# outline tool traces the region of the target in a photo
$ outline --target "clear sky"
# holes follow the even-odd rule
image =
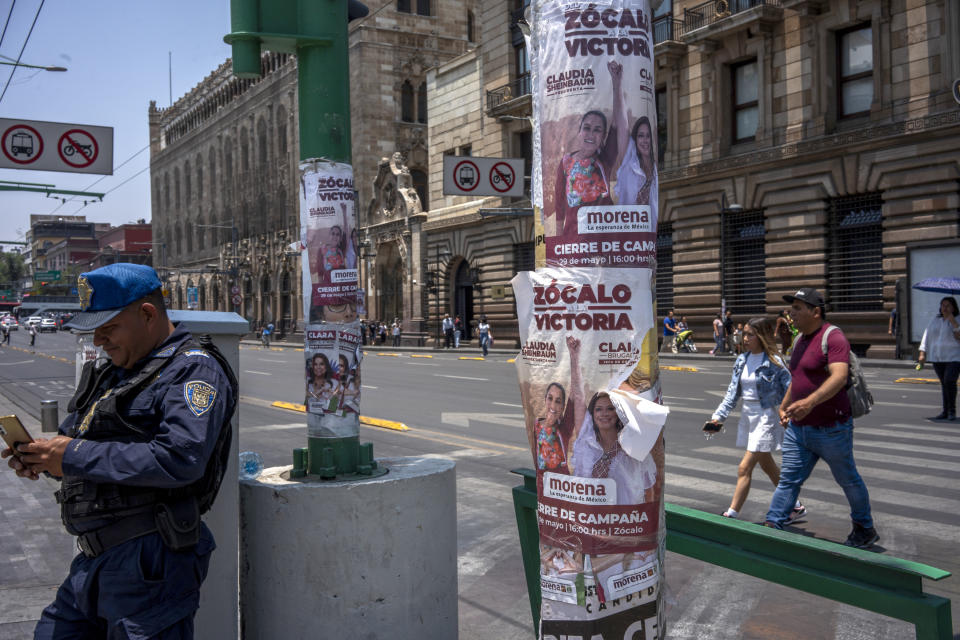
[[[0,169],[0,180],[52,184],[61,189],[108,192],[102,202],[94,201],[84,206],[82,197],[63,203],[39,193],[0,191],[0,241],[23,240],[31,214],[85,215],[87,220],[117,225],[151,218],[147,111],[151,99],[161,107],[169,106],[168,52],[172,53],[172,94],[175,102],[230,56],[230,49],[221,38],[230,31],[229,0],[168,0],[160,3],[143,0],[45,0],[22,56],[23,64],[67,66],[65,73],[18,68],[0,104],[0,117],[105,126],[114,128],[114,174],[109,176],[60,172]],[[0,0],[0,24],[5,24],[12,5],[13,10],[0,47],[0,60],[17,59],[42,0]],[[14,67],[0,64],[0,92]]]

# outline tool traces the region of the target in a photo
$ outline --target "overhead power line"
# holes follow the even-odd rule
[[[113,169],[114,173],[149,148],[150,145],[148,144],[133,154]],[[82,190],[87,191],[94,186],[103,180],[109,177],[114,177],[111,175],[104,175],[99,178]],[[57,211],[65,204],[77,198],[70,197],[62,200],[61,203],[48,215],[53,215]]]
[[[2,33],[0,33],[0,45],[1,47],[5,36],[16,2],[16,0],[13,0],[3,29]]]
[[[21,48],[20,52],[16,60],[16,64],[19,64],[23,53],[31,36],[44,4],[45,0],[41,0],[40,4],[38,8],[28,33]],[[3,90],[0,94],[0,101],[1,103],[9,86],[14,74],[18,68],[15,64],[12,68],[9,76]]]

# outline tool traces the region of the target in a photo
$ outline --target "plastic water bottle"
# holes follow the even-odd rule
[[[255,479],[262,473],[264,466],[262,458],[258,453],[250,451],[244,451],[239,454],[239,478],[242,480],[251,480]]]

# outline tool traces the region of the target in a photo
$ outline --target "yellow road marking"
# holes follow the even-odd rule
[[[400,431],[407,431],[411,429],[404,424],[399,422],[370,417],[361,415],[359,418],[361,424]],[[305,405],[301,404],[282,401],[273,401],[270,406],[278,408],[305,413],[306,409]]]
[[[506,361],[508,363],[515,363],[515,358],[511,358]]]
[[[474,360],[482,361],[486,360],[482,357],[470,357],[463,356],[459,357],[459,360]]]
[[[413,358],[433,358],[433,355],[432,355],[431,355],[411,354],[410,357]]]
[[[399,353],[389,353],[381,352],[375,355],[379,356],[401,357]]]
[[[938,384],[939,380],[935,379],[923,378],[905,377],[894,380],[895,383],[920,384]]]
[[[676,366],[660,366],[660,370],[680,371],[693,372],[698,372],[698,369],[694,367]]]

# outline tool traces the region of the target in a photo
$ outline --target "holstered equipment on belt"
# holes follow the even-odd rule
[[[227,360],[207,335],[185,340],[170,357],[153,357],[139,371],[108,391],[107,383],[114,378],[116,366],[102,361],[89,362],[84,367],[78,389],[67,407],[87,424],[87,428],[79,434],[75,425],[72,437],[98,441],[147,442],[153,437],[152,433],[124,419],[119,410],[157,379],[163,371],[184,351],[201,348],[210,354],[220,365],[232,388],[233,405],[229,407],[202,477],[190,485],[171,489],[161,489],[90,481],[79,477],[65,475],[55,496],[61,507],[61,518],[68,532],[78,536],[78,545],[86,556],[94,557],[113,546],[139,536],[158,531],[169,549],[178,550],[190,548],[198,542],[202,514],[210,509],[218,492],[228,462],[232,432],[230,425],[238,395],[237,380]],[[112,518],[108,525],[86,532],[83,524]]]

